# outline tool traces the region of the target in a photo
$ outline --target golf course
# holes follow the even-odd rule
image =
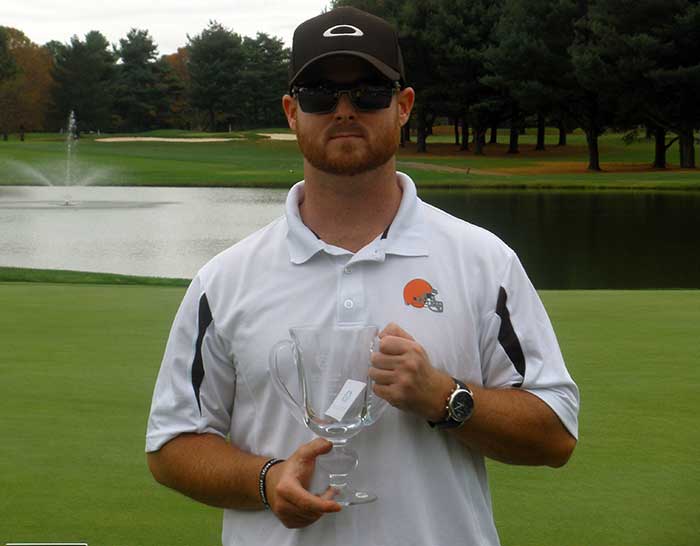
[[[183,546],[220,544],[221,511],[198,504],[155,483],[146,467],[144,438],[151,395],[170,327],[188,280],[17,268],[0,254],[0,314],[3,417],[0,421],[0,540],[7,542],[86,542],[91,545]],[[696,467],[700,449],[697,393],[700,388],[700,289],[673,290],[542,290],[540,294],[550,315],[568,367],[581,390],[580,441],[571,461],[561,469],[520,467],[488,463],[496,522],[503,546],[697,546],[700,539],[700,475]],[[652,170],[653,142],[624,143],[619,133],[601,137],[602,172],[586,172],[585,136],[571,133],[567,147],[555,147],[556,135],[549,132],[546,151],[534,152],[534,135],[522,135],[520,154],[506,154],[506,144],[486,145],[484,157],[459,151],[448,128],[429,138],[429,154],[416,154],[411,143],[398,154],[398,168],[413,177],[420,188],[665,191],[694,192],[700,189],[700,171],[676,169],[677,148],[668,148],[669,169]],[[236,133],[196,133],[180,131],[156,131],[135,135],[86,135],[78,142],[77,173],[98,165],[104,173],[93,185],[140,186],[228,186],[286,188],[302,178],[302,162],[295,142],[263,136],[288,133],[280,128]],[[38,173],[48,178],[61,171],[66,155],[62,134],[27,134],[27,141],[0,142],[0,195],[10,186],[36,185]],[[211,142],[132,141],[134,137],[233,139]],[[125,138],[121,141],[100,141],[104,137]]]
[[[557,136],[551,129],[547,134],[545,151],[535,151],[535,134],[521,135],[519,154],[507,154],[507,131],[501,130],[498,143],[486,145],[485,155],[477,156],[472,151],[460,151],[451,134],[452,127],[436,127],[435,135],[430,137],[427,154],[415,153],[415,143],[409,143],[398,152],[397,167],[411,176],[420,188],[434,188],[619,189],[691,190],[700,188],[700,174],[697,169],[677,169],[677,145],[670,146],[667,153],[668,169],[652,169],[653,141],[642,139],[626,145],[620,133],[605,134],[600,139],[602,172],[587,172],[587,154],[584,134],[578,130],[569,135],[567,146],[556,146]],[[302,178],[302,160],[294,140],[281,140],[279,136],[290,135],[288,130],[274,128],[238,133],[202,133],[174,130],[160,130],[128,135],[84,135],[76,145],[78,169],[98,165],[108,175],[91,183],[96,185],[161,186],[289,187]],[[0,185],[38,184],[37,171],[50,179],[55,170],[65,171],[65,136],[53,133],[28,134],[25,143],[15,139],[2,143],[0,150]],[[136,141],[137,138],[173,140],[169,141]],[[218,137],[219,142],[203,141]],[[22,169],[20,165],[30,165],[31,169]],[[52,182],[55,186],[64,182],[60,180]],[[190,141],[201,138],[201,144]]]

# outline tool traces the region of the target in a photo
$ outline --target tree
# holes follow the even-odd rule
[[[656,138],[655,167],[665,168],[666,132],[646,113],[660,98],[648,76],[649,71],[658,68],[666,46],[656,33],[655,29],[671,26],[676,0],[648,0],[644,2],[631,2],[627,0],[610,0],[606,3],[596,4],[589,14],[592,23],[590,29],[601,54],[600,61],[606,73],[614,73],[616,86],[608,91],[625,98],[618,103],[613,121],[617,129],[632,130],[624,137],[627,142],[635,139],[640,125],[645,125]]]
[[[19,71],[15,60],[11,52],[10,29],[6,27],[0,26],[0,126],[4,142],[8,140],[9,125],[12,123],[11,119],[16,98],[17,93],[12,84],[12,81]]]
[[[191,81],[190,93],[192,105],[207,112],[209,121],[208,126],[209,130],[216,130],[218,120],[235,123],[240,116],[240,102],[243,93],[250,92],[240,87],[241,75],[245,62],[245,54],[240,36],[215,21],[211,21],[206,29],[194,37],[188,37],[189,61],[188,65]]]
[[[19,30],[6,28],[1,31],[6,37],[8,55],[14,68],[14,75],[0,82],[0,125],[5,135],[8,131],[23,131],[39,130],[44,127],[50,99],[50,90],[53,83],[50,73],[52,65],[51,55],[48,50],[33,43]]]
[[[578,19],[574,23],[574,41],[568,49],[573,67],[573,71],[578,86],[567,93],[565,102],[560,103],[585,132],[589,154],[588,170],[601,171],[598,143],[599,136],[613,123],[620,96],[619,92],[622,81],[619,74],[607,60],[610,53],[609,44],[611,33],[609,27],[600,25],[601,15],[606,0],[577,0]]]
[[[125,38],[120,40],[120,46],[115,49],[115,54],[122,62],[117,68],[115,103],[115,111],[119,117],[119,125],[128,130],[142,130],[157,127],[162,121],[162,117],[169,111],[168,92],[176,83],[171,77],[170,67],[166,63],[157,61],[157,48],[147,30],[131,29]]]
[[[486,74],[483,61],[483,51],[489,44],[490,36],[500,8],[501,0],[428,0],[421,2],[405,2],[397,0],[336,0],[335,5],[351,5],[385,18],[396,26],[407,72],[408,83],[417,90],[414,112],[417,132],[417,152],[427,151],[427,137],[437,116],[446,115],[463,120],[462,148],[466,148],[466,125],[471,124],[474,130],[477,155],[482,153],[486,128],[502,115],[503,102],[498,94],[481,83],[480,79]]]
[[[43,46],[51,55],[54,64],[60,53],[63,46],[61,42],[55,40],[51,40],[43,45]]]
[[[438,7],[438,0],[428,0],[418,3],[405,3],[397,10],[398,16],[397,26],[399,31],[399,39],[410,85],[416,89],[415,117],[416,125],[416,152],[427,153],[427,137],[431,131],[436,118],[441,112],[449,109],[448,105],[453,96],[445,85],[439,70],[439,54],[435,46],[435,36],[432,22]]]
[[[583,82],[589,89],[595,87],[599,94],[625,98],[616,102],[615,113],[611,120],[617,128],[633,128],[630,137],[635,135],[639,126],[643,124],[656,140],[654,167],[665,168],[667,147],[677,139],[666,144],[666,133],[676,133],[680,139],[681,167],[694,167],[693,131],[700,123],[700,111],[696,98],[700,92],[700,55],[696,44],[700,37],[700,8],[697,3],[684,0],[646,0],[642,3],[628,0],[609,0],[591,4],[586,24],[590,39],[586,60],[592,68],[579,76],[588,80]],[[573,52],[581,58],[580,52]]]
[[[154,63],[159,82],[158,84],[163,94],[163,99],[157,103],[158,109],[156,116],[156,125],[159,127],[188,127],[187,120],[184,124],[179,113],[184,103],[188,109],[189,107],[184,84],[175,70],[163,57]]]
[[[406,2],[398,0],[335,0],[332,6],[352,6],[383,18],[394,25],[398,32],[399,41],[407,73],[407,83],[416,89],[416,102],[414,107],[417,135],[417,152],[427,152],[427,137],[437,116],[441,109],[447,110],[446,103],[450,101],[451,96],[438,71],[438,61],[433,24],[439,0],[425,0],[421,2]]]
[[[195,115],[189,100],[190,90],[190,77],[188,67],[189,57],[188,48],[178,48],[177,52],[169,55],[164,55],[160,58],[163,63],[167,63],[169,69],[168,72],[168,106],[169,112],[164,116],[163,120],[166,125],[171,127],[190,128],[194,125],[199,125],[194,121]]]
[[[449,103],[458,107],[464,126],[468,123],[473,127],[475,154],[482,156],[487,128],[499,125],[501,121],[511,115],[512,105],[506,92],[490,87],[486,83],[484,78],[488,75],[485,53],[492,44],[494,27],[500,14],[502,1],[472,0],[440,0],[429,24],[432,29],[432,37],[431,42],[434,49],[434,62],[440,75],[441,85],[451,96]],[[466,135],[462,136],[462,148],[466,150]]]
[[[116,71],[115,58],[105,37],[99,31],[92,31],[85,35],[85,40],[81,41],[77,36],[73,36],[68,44],[55,46],[55,60],[53,77],[56,84],[53,89],[52,98],[53,103],[52,114],[54,126],[58,127],[63,126],[70,112],[74,111],[80,128],[104,129],[112,126],[112,111]]]
[[[561,108],[558,103],[576,87],[573,70],[567,48],[571,45],[573,32],[572,24],[576,14],[576,7],[573,2],[557,0],[506,0],[494,30],[493,44],[484,52],[486,66],[493,75],[481,80],[495,87],[506,89],[521,108],[537,115],[538,126],[536,150],[544,150],[545,117],[553,115],[560,117]]]
[[[17,71],[17,67],[11,54],[10,55],[9,38],[6,27],[0,26],[0,82],[1,82],[14,76]]]
[[[679,135],[680,155],[680,163],[682,168],[695,168],[696,164],[694,147],[695,139],[694,132],[700,125],[700,107],[697,98],[700,94],[700,52],[697,46],[700,40],[700,4],[696,1],[673,2],[677,7],[673,13],[672,24],[659,30],[660,39],[667,47],[662,48],[665,53],[658,67],[649,71],[648,76],[661,100],[648,110],[650,115],[660,127],[669,129]]]
[[[245,37],[242,44],[245,56],[245,60],[241,75],[240,85],[244,91],[239,99],[240,115],[242,123],[248,126],[257,127],[273,126],[286,122],[280,104],[280,99],[287,90],[288,73],[287,66],[289,50],[285,48],[282,40],[263,33],[258,33],[255,39]]]
[[[189,128],[194,125],[194,111],[190,102],[190,73],[187,67],[189,62],[189,50],[185,47],[178,47],[177,52],[169,55],[162,55],[161,60],[167,63],[170,68],[170,73],[171,77],[177,86],[177,91],[173,90],[170,91],[170,106],[169,125],[173,127],[182,127]]]

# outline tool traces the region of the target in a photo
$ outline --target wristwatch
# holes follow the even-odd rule
[[[439,429],[446,429],[459,428],[472,416],[474,408],[474,403],[473,394],[466,384],[454,378],[452,378],[456,385],[454,389],[449,396],[446,403],[447,417],[444,421],[435,422],[427,421],[431,427]]]

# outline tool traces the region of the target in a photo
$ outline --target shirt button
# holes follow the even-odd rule
[[[343,304],[346,309],[351,309],[354,307],[354,303],[353,300],[349,299],[346,299]]]
[[[351,274],[352,270],[350,267],[344,267],[344,270],[343,270],[345,274]]]

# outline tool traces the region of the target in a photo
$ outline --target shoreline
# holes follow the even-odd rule
[[[507,175],[494,176],[490,175],[482,175],[492,180],[455,182],[420,182],[420,176],[412,176],[419,191],[440,190],[517,191],[608,192],[700,192],[700,181],[686,182],[633,182],[627,183],[618,181],[585,183],[576,182],[504,181]],[[203,183],[185,182],[176,184],[165,182],[152,182],[116,184],[95,184],[68,186],[55,185],[51,186],[39,183],[23,183],[0,181],[0,196],[4,189],[13,190],[29,187],[48,187],[59,188],[82,187],[101,187],[120,188],[141,187],[164,188],[233,188],[270,189],[290,189],[298,180],[290,182],[281,181],[227,182],[211,182]],[[495,177],[499,182],[492,181]]]
[[[56,269],[40,269],[20,267],[0,266],[0,284],[31,283],[59,284],[94,285],[145,286],[162,287],[175,287],[186,288],[192,279],[142,276],[97,272]],[[538,292],[659,292],[698,292],[700,288],[572,288],[568,289],[556,288],[538,289]]]

